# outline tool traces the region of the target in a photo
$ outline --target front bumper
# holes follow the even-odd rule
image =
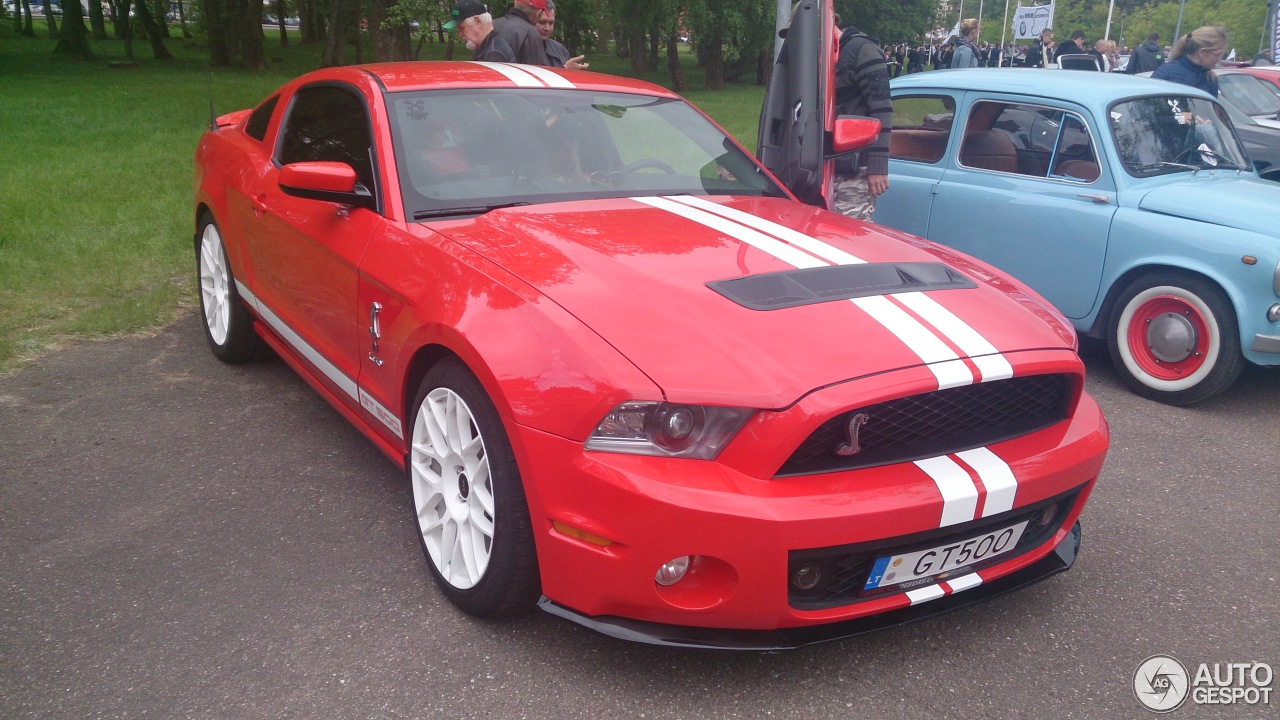
[[[848,638],[938,615],[986,600],[1036,583],[1069,569],[1076,559],[1081,541],[1081,526],[1077,521],[1067,536],[1053,551],[1032,565],[970,590],[951,594],[936,600],[877,615],[821,625],[768,630],[732,630],[669,625],[645,622],[617,617],[589,617],[558,604],[544,596],[539,600],[539,607],[549,613],[614,638],[647,644],[696,649],[777,651]]]

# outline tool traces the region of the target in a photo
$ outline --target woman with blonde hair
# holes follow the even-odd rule
[[[980,55],[975,43],[979,30],[979,21],[975,18],[967,18],[960,23],[957,44],[950,67],[954,69],[975,68],[980,66]]]
[[[1169,56],[1169,61],[1161,65],[1152,74],[1153,78],[1176,82],[1200,89],[1216,97],[1218,96],[1218,84],[1212,70],[1227,50],[1227,37],[1224,29],[1219,26],[1203,26],[1192,31],[1178,39]]]

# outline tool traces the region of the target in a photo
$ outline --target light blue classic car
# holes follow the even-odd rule
[[[1170,404],[1187,404],[1207,399],[1231,385],[1247,360],[1261,365],[1280,365],[1280,185],[1259,179],[1221,106],[1199,91],[1163,81],[1109,74],[996,69],[931,72],[899,77],[891,83],[894,106],[889,190],[879,198],[874,221],[948,245],[992,263],[1028,283],[1067,316],[1082,335],[1106,338],[1115,368],[1136,393]]]

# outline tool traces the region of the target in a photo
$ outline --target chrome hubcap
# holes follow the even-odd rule
[[[1177,313],[1167,312],[1159,315],[1151,320],[1146,331],[1147,344],[1152,355],[1163,362],[1179,362],[1185,360],[1194,353],[1198,338],[1195,327],[1187,317]]]

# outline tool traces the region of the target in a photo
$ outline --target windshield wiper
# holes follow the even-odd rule
[[[1143,172],[1163,167],[1172,167],[1190,170],[1196,172],[1202,169],[1201,167],[1184,163],[1167,161],[1159,161],[1161,162],[1146,164],[1138,167],[1137,170]]]
[[[494,210],[520,206],[526,206],[532,204],[526,201],[517,201],[513,202],[489,205],[457,207],[415,211],[411,216],[416,220],[467,215],[482,215]]]

